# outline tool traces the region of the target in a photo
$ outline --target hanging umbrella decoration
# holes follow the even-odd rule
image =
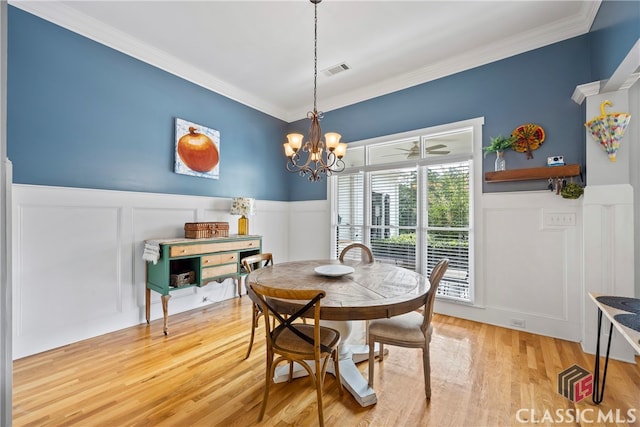
[[[607,100],[600,105],[601,115],[584,124],[595,140],[600,143],[601,148],[606,152],[611,162],[615,162],[618,149],[622,138],[630,120],[630,114],[626,113],[605,113],[605,106],[612,106],[611,101]]]

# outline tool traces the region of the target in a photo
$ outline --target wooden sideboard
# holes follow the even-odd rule
[[[244,257],[260,253],[262,249],[262,237],[254,235],[240,235],[236,236],[196,239],[158,239],[146,241],[145,246],[158,246],[159,256],[156,262],[147,262],[146,275],[146,292],[145,296],[146,320],[149,325],[150,319],[151,289],[161,294],[162,306],[164,318],[164,334],[168,335],[168,303],[172,291],[195,286],[201,287],[212,281],[219,281],[232,277],[236,282],[239,297],[241,294],[241,277],[246,274],[242,266],[241,262]],[[171,281],[172,277],[192,272],[192,279],[185,283],[172,286]]]

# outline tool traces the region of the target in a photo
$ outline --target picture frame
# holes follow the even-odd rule
[[[220,131],[179,118],[175,119],[175,161],[174,172],[180,174],[188,175],[212,179],[219,179],[220,163]]]

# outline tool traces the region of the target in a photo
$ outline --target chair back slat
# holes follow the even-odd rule
[[[256,269],[265,267],[273,265],[273,257],[272,253],[260,253],[242,258],[241,262],[247,273],[249,273]]]
[[[321,299],[325,297],[326,293],[321,290],[307,289],[286,289],[270,287],[253,283],[250,286],[257,297],[265,314],[265,326],[268,346],[271,346],[275,337],[283,328],[287,328],[302,339],[308,342],[314,346],[314,352],[319,357],[321,353],[331,353],[330,349],[321,344],[320,335],[320,321]],[[301,336],[301,332],[297,330],[293,322],[297,319],[307,314],[309,310],[313,310],[314,326],[314,336],[312,341]],[[273,298],[287,300],[300,303],[302,307],[293,313],[288,315],[286,319],[269,304],[268,298]],[[273,316],[279,321],[279,325],[274,326],[267,320],[269,316]]]
[[[371,249],[367,246],[361,243],[351,243],[342,250],[339,257],[340,262],[344,262],[345,257],[349,251],[360,249],[361,257],[362,260],[366,260],[372,264],[375,260]]]

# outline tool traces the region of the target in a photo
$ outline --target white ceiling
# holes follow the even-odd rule
[[[235,100],[287,121],[303,118],[313,105],[313,47],[314,5],[306,0],[272,1],[268,0],[248,1],[46,1],[12,0],[10,4],[166,70]],[[426,1],[324,0],[318,7],[318,110],[328,111],[418,84],[586,33],[590,28],[601,1]],[[329,77],[320,71],[344,62],[352,69]]]

